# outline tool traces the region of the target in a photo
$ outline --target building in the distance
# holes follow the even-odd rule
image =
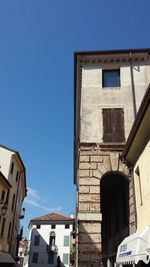
[[[74,58],[74,129],[74,181],[76,185],[76,195],[77,207],[76,214],[77,244],[76,265],[80,267],[98,267],[101,263],[105,266],[115,266],[117,248],[124,237],[136,231],[136,210],[133,179],[131,179],[131,172],[126,163],[122,161],[121,154],[123,150],[131,128],[144,95],[150,81],[150,49],[130,49],[128,50],[108,51],[86,52],[76,52]]]
[[[1,218],[0,225],[0,267],[11,266],[15,266],[17,258],[19,241],[21,237],[22,233],[22,229],[20,226],[20,219],[24,217],[22,210],[22,203],[26,195],[26,174],[24,165],[22,160],[18,152],[7,147],[0,145],[0,167],[1,175],[0,173],[1,178],[1,194],[0,198],[1,198],[2,207],[6,206],[6,213],[3,215],[0,209],[1,215],[0,213]],[[3,189],[2,187],[3,183]]]
[[[70,266],[70,256],[72,245],[72,239],[71,235],[74,229],[74,219],[70,217],[54,213],[48,214],[31,220],[29,224],[29,241],[28,253],[29,257],[28,264],[29,267],[34,267],[36,264],[36,267],[46,267],[50,266],[52,267],[56,266],[61,267],[65,266],[68,267]]]

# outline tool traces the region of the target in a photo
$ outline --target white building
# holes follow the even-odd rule
[[[31,220],[29,224],[29,257],[28,266],[31,267],[37,266],[35,267],[59,266],[59,258],[60,256],[61,266],[65,266],[68,267],[70,262],[70,235],[73,230],[74,222],[73,218],[54,213],[48,214]]]
[[[9,189],[3,188],[0,197],[4,202],[7,207],[7,211],[5,215],[1,217],[0,224],[0,267],[7,266],[11,266],[16,264],[15,262],[18,252],[19,239],[21,238],[23,228],[20,228],[20,220],[23,216],[21,209],[22,203],[26,195],[26,174],[25,167],[21,158],[18,152],[7,147],[0,145],[0,167],[1,175],[3,175],[3,179],[9,184]]]

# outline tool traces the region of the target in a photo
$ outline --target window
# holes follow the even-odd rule
[[[67,223],[65,226],[65,229],[69,229],[70,227],[69,223],[68,225]]]
[[[55,229],[56,227],[56,225],[51,225],[51,229]]]
[[[34,238],[34,246],[39,246],[40,240],[40,235],[35,235]]]
[[[1,232],[0,236],[3,237],[5,228],[6,220],[7,219],[3,218],[2,225]]]
[[[9,199],[10,189],[8,189],[6,199],[6,203],[8,204]]]
[[[38,253],[37,252],[33,252],[32,259],[32,263],[38,263]]]
[[[13,195],[12,206],[12,211],[14,208],[15,198],[15,194]]]
[[[19,176],[19,172],[17,170],[16,177],[16,183],[18,180]]]
[[[64,246],[69,246],[69,236],[64,236]]]
[[[5,199],[5,192],[6,191],[2,190],[1,199],[3,202]]]
[[[12,161],[11,170],[11,175],[13,173],[14,167],[14,163]]]
[[[49,245],[51,246],[55,246],[55,241],[56,235],[55,237],[55,232],[51,232],[50,234],[49,241]]]
[[[41,225],[36,225],[36,228],[39,229],[41,228]]]
[[[48,262],[49,264],[53,264],[54,262],[54,252],[52,250],[48,255]]]
[[[118,69],[116,70],[102,70],[102,87],[120,87],[120,70]]]
[[[68,254],[63,254],[63,262],[64,264],[68,264]]]
[[[124,126],[124,114],[123,109],[119,108],[115,108],[117,109],[104,109],[102,110],[103,118],[103,142],[110,143],[120,142],[124,142],[125,141]]]

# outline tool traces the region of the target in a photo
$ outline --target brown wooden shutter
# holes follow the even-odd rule
[[[111,142],[113,141],[112,137],[113,138],[112,132],[113,134],[112,125],[113,127],[112,118],[112,109],[103,109],[102,113],[103,111],[103,142]]]
[[[117,108],[115,109],[103,109],[102,114],[103,112],[103,142],[109,143],[118,142],[123,142],[125,141],[124,128],[124,114],[123,109]]]
[[[119,108],[117,109],[113,109],[113,142],[123,142],[125,141],[124,130],[124,114],[123,109],[119,109]]]

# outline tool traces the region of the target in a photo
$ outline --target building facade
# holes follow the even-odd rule
[[[20,219],[23,217],[21,207],[24,199],[26,195],[26,179],[25,168],[21,158],[18,152],[11,149],[7,147],[0,145],[0,161],[1,171],[7,182],[10,185],[6,192],[3,188],[1,198],[5,198],[5,204],[7,205],[7,209],[6,213],[3,217],[1,225],[0,234],[0,266],[9,266],[9,264],[15,264],[16,259],[18,252],[19,237],[21,239],[22,228],[20,228]]]
[[[125,160],[127,164],[132,171],[131,179],[133,180],[134,191],[135,197],[136,219],[136,233],[128,236],[122,241],[118,248],[117,259],[117,264],[125,264],[128,262],[139,263],[140,262],[145,263],[150,265],[150,211],[149,207],[150,199],[150,170],[149,166],[150,158],[150,86],[149,86],[143,99],[135,120],[131,130],[124,149],[122,154],[123,160]]]
[[[122,241],[124,237],[136,230],[136,210],[133,183],[131,176],[130,168],[122,160],[120,155],[123,149],[143,97],[150,80],[149,72],[150,70],[150,49],[141,49],[139,50],[129,50],[75,53],[74,80],[74,106],[75,110],[74,127],[74,179],[76,186],[76,198],[77,208],[76,212],[77,246],[76,265],[80,267],[92,266],[94,267],[102,265],[106,266],[114,266],[118,244]]]
[[[31,220],[29,224],[29,254],[28,267],[46,267],[50,266],[52,267],[56,266],[61,267],[65,266],[67,267],[71,266],[70,261],[70,255],[72,246],[71,237],[74,227],[74,220],[73,218],[54,213],[51,213],[44,216],[39,217]]]

